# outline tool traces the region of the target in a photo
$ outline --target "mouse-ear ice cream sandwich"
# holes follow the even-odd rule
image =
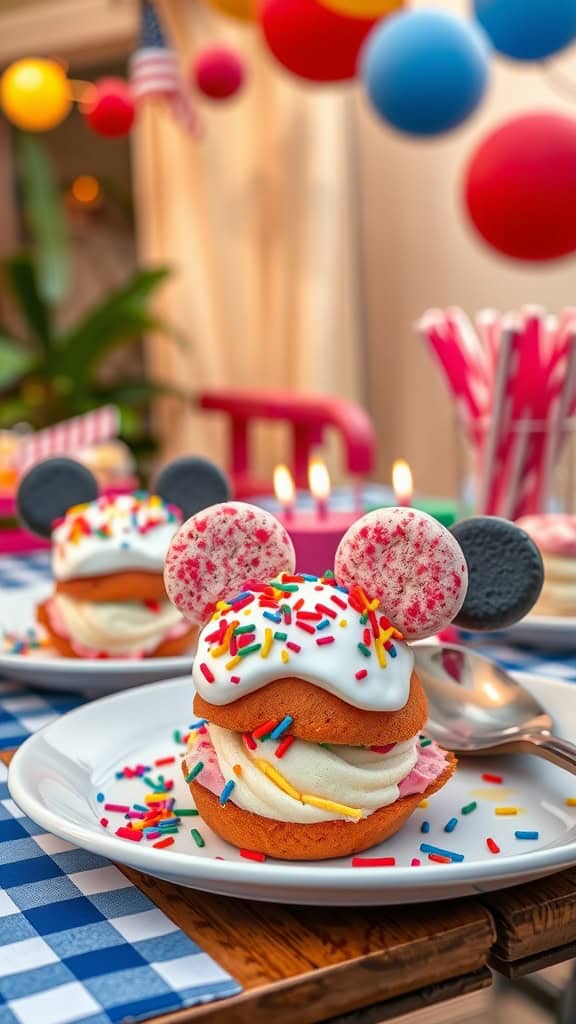
[[[183,518],[228,495],[228,483],[219,469],[203,459],[180,459],[165,468],[156,482],[156,494],[142,492],[99,497],[95,478],[82,464],[67,458],[51,458],[38,464],[22,479],[17,498],[19,516],[28,528],[52,540],[52,564],[55,581],[54,593],[37,608],[37,617],[47,634],[51,645],[64,656],[91,658],[115,657],[132,659],[181,654],[190,649],[196,638],[197,628],[186,621],[167,599],[163,579],[163,566],[168,546]]]

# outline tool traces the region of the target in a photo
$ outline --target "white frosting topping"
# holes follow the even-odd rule
[[[235,783],[231,800],[240,808],[267,818],[296,823],[310,823],[334,820],[357,820],[395,802],[399,797],[399,785],[411,772],[418,759],[417,738],[396,745],[385,755],[367,749],[347,746],[323,746],[296,740],[281,760],[275,757],[278,741],[267,740],[258,744],[257,750],[251,752],[243,742],[241,735],[211,724],[207,727],[217,760],[217,767],[224,779],[233,779]],[[362,813],[352,815],[307,804],[283,791],[258,765],[257,761],[266,762],[288,782],[298,794],[316,797]],[[208,744],[203,750],[200,736],[198,748],[186,756],[187,767],[209,759]],[[208,763],[197,780],[207,787],[213,764]]]
[[[84,649],[122,657],[138,656],[154,650],[165,637],[174,631],[183,632],[189,627],[184,623],[180,614],[168,601],[159,604],[134,602],[111,603],[79,602],[57,592],[48,604],[48,613],[51,623],[56,631]]]
[[[52,531],[53,548],[52,565],[55,578],[61,581],[133,570],[161,573],[170,542],[181,520],[180,513],[157,496],[129,495],[101,498],[94,502],[72,508]]]
[[[414,662],[413,653],[377,610],[377,601],[370,603],[362,592],[335,587],[333,581],[323,582],[314,578],[295,583],[282,579],[283,592],[270,586],[257,591],[248,589],[242,598],[220,606],[213,619],[201,632],[193,672],[194,687],[206,701],[215,705],[226,705],[276,680],[297,677],[315,685],[353,706],[370,711],[395,711],[405,706],[409,697],[411,676]],[[242,657],[242,642],[251,650]],[[249,624],[255,628],[245,633]]]

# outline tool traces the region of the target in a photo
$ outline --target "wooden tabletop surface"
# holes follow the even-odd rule
[[[161,1021],[215,1024],[371,1024],[490,985],[489,967],[510,976],[521,975],[576,955],[576,869],[493,894],[440,903],[359,909],[289,906],[231,899],[186,889],[122,867],[123,872],[190,936],[242,984],[244,991],[236,997],[164,1016]],[[1,758],[8,764],[10,755],[2,754]]]

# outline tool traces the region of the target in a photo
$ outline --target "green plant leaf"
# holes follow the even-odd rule
[[[53,166],[43,146],[33,135],[20,134],[18,138],[17,155],[22,184],[24,207],[34,244],[34,255],[39,291],[45,302],[52,306],[60,302],[66,293],[68,286],[68,254],[65,223],[61,207],[61,202]]]
[[[51,311],[40,293],[33,263],[27,254],[20,254],[5,259],[2,264],[7,285],[17,305],[19,313],[30,331],[32,336],[47,353],[51,347],[52,332]]]
[[[176,386],[151,381],[144,378],[135,378],[119,382],[112,385],[95,390],[94,395],[100,401],[134,408],[142,406],[159,397],[176,397],[189,402],[192,397],[192,393]]]
[[[37,361],[35,355],[25,348],[19,341],[0,334],[0,390],[4,390],[10,387],[23,376],[30,371]]]
[[[0,402],[0,428],[9,428],[20,422],[26,422],[30,423],[35,427],[38,425],[27,403],[22,399],[17,397],[9,398],[3,398]]]
[[[165,267],[154,270],[138,271],[128,282],[92,309],[77,326],[62,336],[59,348],[59,372],[78,380],[87,380],[104,356],[113,348],[131,341],[149,331],[158,330],[170,330],[148,310],[151,295],[167,277],[168,271]]]

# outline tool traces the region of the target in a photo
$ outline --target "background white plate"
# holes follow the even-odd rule
[[[543,650],[576,651],[576,617],[559,617],[531,615],[498,634],[504,643],[509,642],[520,643]]]
[[[16,754],[10,768],[8,784],[15,802],[44,828],[80,846],[163,879],[206,891],[259,900],[318,905],[382,905],[450,898],[506,887],[576,864],[576,808],[567,808],[565,798],[576,795],[576,777],[536,758],[516,757],[463,761],[451,782],[422,809],[418,809],[400,833],[364,856],[395,856],[396,867],[353,868],[349,859],[320,862],[249,861],[215,835],[197,818],[181,818],[184,826],[172,847],[162,850],[116,837],[114,831],[124,816],[103,811],[96,794],[104,793],[108,802],[141,803],[147,790],[141,780],[115,780],[116,769],[181,752],[172,736],[174,728],[186,728],[191,719],[192,688],[188,677],[161,683],[99,700],[67,714],[26,741]],[[572,690],[564,684],[523,677],[523,683],[546,705],[564,736],[576,736],[576,709]],[[431,864],[418,850],[422,841],[465,854],[463,863]],[[191,807],[190,796],[176,765],[156,770],[175,779],[176,806]],[[496,817],[494,806],[514,804],[523,810],[515,817]],[[538,841],[520,841],[514,838],[515,829],[539,830]],[[487,786],[480,776],[486,771],[503,775],[503,786]],[[486,849],[485,837],[494,837],[503,851],[497,857]],[[198,850],[189,829],[197,825],[207,844]],[[464,817],[459,814],[461,806],[477,798],[479,809]],[[445,834],[444,825],[454,815],[460,818],[455,832]],[[431,822],[430,834],[423,836],[419,828],[425,818]],[[102,813],[111,818],[109,830],[98,824]],[[409,867],[414,856],[422,858],[422,867]]]
[[[45,689],[106,694],[190,672],[192,665],[192,655],[128,661],[124,659],[76,659],[66,658],[51,650],[39,649],[26,654],[8,654],[0,651],[0,676]],[[52,591],[53,585],[48,579],[41,583],[16,589],[0,588],[0,634],[11,631],[20,635],[35,625],[35,609]]]
[[[175,672],[182,673],[191,672],[193,660],[191,655],[129,661],[121,659],[67,659],[57,653],[42,650],[23,655],[0,654],[0,676],[37,687],[38,688],[100,695],[113,693],[144,684],[173,677]]]

